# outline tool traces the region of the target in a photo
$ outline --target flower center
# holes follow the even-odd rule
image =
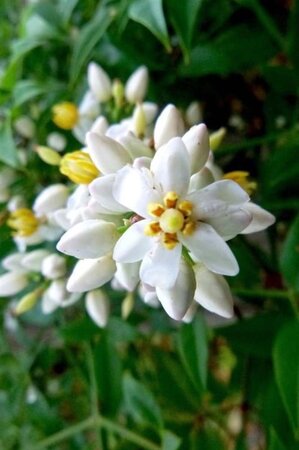
[[[52,110],[53,116],[52,120],[58,127],[63,129],[68,130],[72,129],[77,123],[79,118],[79,114],[76,105],[70,102],[62,102],[53,106]]]
[[[148,211],[156,220],[152,221],[146,226],[144,231],[147,236],[160,236],[162,242],[165,248],[170,250],[174,248],[179,241],[177,233],[180,232],[186,235],[192,234],[195,229],[196,225],[195,221],[191,219],[192,210],[193,206],[191,202],[186,200],[179,201],[178,195],[172,191],[166,194],[163,200],[163,204],[157,203],[150,203],[148,206]]]
[[[14,230],[13,235],[21,237],[27,237],[33,234],[38,228],[40,223],[38,219],[30,209],[26,208],[21,208],[16,210],[11,213],[7,222],[7,225]]]
[[[87,153],[80,150],[72,152],[68,153],[63,156],[60,162],[60,172],[68,177],[72,182],[79,184],[88,184],[100,175],[98,170],[92,161],[88,153]]]

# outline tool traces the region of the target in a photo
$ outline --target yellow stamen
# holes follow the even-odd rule
[[[144,231],[145,235],[152,237],[155,236],[160,233],[161,229],[159,224],[160,223],[152,221],[154,222],[151,222],[145,226]]]
[[[196,226],[196,224],[195,222],[188,219],[185,222],[184,226],[182,230],[183,235],[187,236],[192,234],[195,230]]]
[[[178,210],[182,212],[182,213],[186,218],[186,216],[190,216],[192,212],[193,206],[191,202],[186,200],[184,200],[180,202],[179,203],[177,206]]]
[[[147,207],[148,213],[154,217],[160,217],[163,213],[165,210],[165,209],[161,204],[157,203],[149,203]]]
[[[27,237],[33,234],[38,228],[40,223],[38,219],[30,209],[25,208],[21,208],[14,211],[9,215],[9,219],[7,221],[7,225],[14,230],[13,235],[21,237]]]
[[[184,224],[184,217],[182,213],[178,210],[173,208],[170,208],[165,211],[160,218],[160,226],[163,231],[167,233],[175,233],[182,229],[182,228]]]
[[[70,102],[62,102],[53,106],[52,110],[53,116],[52,120],[58,127],[63,129],[68,130],[72,129],[77,123],[79,118],[79,113],[77,108],[75,104]]]
[[[80,150],[68,153],[62,157],[60,164],[60,172],[68,177],[72,182],[79,184],[88,184],[100,175],[98,170],[92,161],[88,153],[87,153]]]
[[[250,195],[257,189],[257,183],[254,181],[250,181],[249,178],[250,174],[246,171],[234,171],[224,174],[223,178],[226,179],[234,181],[237,183]]]
[[[177,192],[169,191],[165,196],[163,200],[166,207],[169,208],[175,208],[177,200],[178,200],[178,195],[175,193]]]
[[[174,233],[163,233],[162,241],[165,248],[169,250],[171,250],[175,247],[178,242],[177,235]]]

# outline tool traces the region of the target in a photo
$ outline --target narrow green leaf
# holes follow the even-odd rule
[[[214,423],[206,421],[201,428],[197,430],[193,430],[190,437],[191,441],[190,450],[197,450],[201,449],[206,450],[227,450],[228,446],[224,439],[222,432],[218,426]]]
[[[115,346],[110,337],[105,330],[101,339],[94,352],[96,376],[99,389],[99,392],[103,414],[113,415],[117,412],[122,396],[122,388],[121,384],[122,372],[121,362],[117,352]]]
[[[162,428],[162,418],[160,409],[152,394],[145,385],[136,380],[130,374],[125,374],[123,381],[123,387],[125,406],[127,411],[137,423],[156,428]]]
[[[75,8],[78,3],[79,0],[59,0],[59,1],[58,7],[61,18],[64,23],[68,23]]]
[[[0,89],[7,90],[5,91],[10,91],[14,86],[21,73],[22,63],[20,59],[16,59],[9,62],[9,63],[2,75],[0,79]]]
[[[20,106],[30,100],[40,95],[45,94],[49,92],[54,92],[59,91],[63,92],[64,88],[65,88],[63,84],[58,82],[40,83],[33,80],[22,80],[17,83],[13,92],[13,95],[15,106]]]
[[[180,40],[181,46],[184,52],[186,57],[188,57],[190,47],[192,40],[194,28],[198,12],[204,0],[192,0],[178,1],[168,0],[168,6],[169,14],[176,32]]]
[[[39,39],[35,37],[27,37],[29,38],[24,38],[16,41],[12,46],[12,60],[15,61],[19,60],[21,58],[31,51],[38,47],[43,45],[46,41]]]
[[[162,436],[162,446],[161,450],[176,450],[180,447],[181,441],[181,439],[171,432],[167,430],[164,430]]]
[[[298,77],[299,73],[299,43],[298,34],[299,12],[299,0],[294,0],[292,3],[292,7],[290,11],[290,18],[289,22],[287,40],[288,52],[291,59]]]
[[[202,316],[198,314],[194,321],[190,324],[184,324],[181,328],[178,335],[178,348],[182,362],[183,362],[185,369],[197,390],[200,394],[205,389],[207,380],[208,345],[206,327]]]
[[[81,29],[76,42],[75,42],[71,59],[70,68],[70,80],[71,84],[76,82],[82,68],[87,62],[93,49],[98,43],[104,34],[113,19],[113,17],[108,9],[104,7],[101,7],[96,15]]]
[[[171,47],[170,43],[166,24],[162,4],[162,0],[134,0],[129,9],[128,14],[130,18],[136,22],[141,24],[149,30],[165,47],[167,51],[171,51]]]
[[[17,168],[19,165],[19,161],[16,147],[13,139],[11,126],[11,122],[9,117],[7,117],[0,126],[0,161],[12,167]]]
[[[299,439],[299,354],[298,350],[299,334],[299,321],[296,320],[288,323],[280,332],[274,345],[273,354],[274,368],[275,378],[285,407],[292,425],[296,438]]]
[[[283,276],[289,285],[297,292],[299,292],[299,269],[298,271],[299,263],[299,214],[292,224],[289,231],[286,239],[283,246],[280,259],[280,264]]]
[[[286,450],[286,449],[279,439],[274,429],[272,428],[271,427],[270,433],[270,437],[269,450]]]

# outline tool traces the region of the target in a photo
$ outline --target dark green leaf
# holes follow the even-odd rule
[[[280,441],[274,429],[272,428],[271,427],[270,436],[269,450],[286,450],[286,449],[282,443]]]
[[[181,328],[178,335],[178,347],[181,359],[188,374],[198,392],[202,392],[206,388],[207,375],[208,347],[206,327],[202,316],[198,314],[195,319],[191,324],[184,324]]]
[[[181,67],[181,74],[185,76],[201,76],[209,74],[220,74],[224,75],[257,66],[258,64],[263,63],[269,58],[274,55],[277,51],[270,38],[264,30],[258,27],[254,28],[247,25],[237,25],[217,37],[212,41],[201,43],[191,51],[190,65]]]
[[[36,97],[43,94],[47,94],[49,92],[59,91],[63,92],[64,86],[62,83],[53,82],[51,83],[40,83],[33,80],[20,80],[16,85],[13,94],[15,106],[19,106]]]
[[[19,167],[19,161],[16,147],[13,139],[11,126],[11,122],[9,117],[7,117],[0,126],[0,161],[6,164],[15,168]]]
[[[123,386],[125,406],[127,411],[137,423],[151,427],[158,428],[162,428],[162,418],[160,409],[152,394],[145,385],[136,380],[131,375],[125,374],[123,381]]]
[[[290,19],[288,29],[287,41],[288,47],[288,52],[292,61],[298,77],[299,73],[299,43],[298,34],[299,12],[299,0],[294,0],[292,3],[292,7],[290,10]]]
[[[215,423],[209,422],[205,422],[203,426],[197,430],[194,430],[191,434],[190,439],[191,437],[191,450],[197,450],[201,449],[208,450],[227,450],[228,446],[225,442],[224,438],[220,429]],[[205,418],[202,419],[205,420]]]
[[[299,292],[299,234],[299,214],[292,224],[288,233],[286,240],[285,240],[281,254],[280,262],[282,273],[285,279],[290,286],[297,292]]]
[[[96,376],[99,389],[99,393],[101,402],[102,410],[104,414],[113,415],[117,412],[122,396],[122,388],[121,383],[122,371],[121,362],[117,352],[115,346],[110,337],[105,331],[100,341],[97,345],[94,352],[95,366]]]
[[[275,377],[284,405],[288,414],[296,437],[299,438],[299,354],[298,350],[299,334],[299,322],[297,321],[290,322],[282,329],[277,338],[274,346],[273,355]]]
[[[59,0],[59,5],[58,5],[60,16],[61,14],[61,18],[64,23],[68,23],[75,8],[78,3],[79,0]]]
[[[104,34],[108,27],[112,21],[113,17],[110,11],[104,7],[101,7],[96,15],[81,29],[76,41],[74,45],[73,52],[71,59],[70,68],[70,77],[71,83],[76,82],[82,68],[87,62],[93,49],[98,43]]]
[[[168,3],[169,14],[173,23],[174,27],[179,38],[186,57],[188,57],[194,29],[198,12],[203,2],[202,0],[193,0],[177,1],[169,0]]]
[[[168,33],[162,6],[162,0],[134,0],[130,7],[128,14],[131,19],[141,24],[149,30],[165,47],[169,52],[171,49]]]

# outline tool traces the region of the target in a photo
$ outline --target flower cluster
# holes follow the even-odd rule
[[[201,115],[197,104],[191,104],[184,116],[173,104],[167,105],[155,120],[159,106],[144,100],[148,82],[147,68],[141,67],[132,74],[124,86],[117,80],[112,82],[104,70],[93,62],[88,67],[87,79],[89,87],[79,107],[70,102],[61,102],[53,107],[53,122],[63,130],[71,130],[83,147],[72,151],[66,151],[67,144],[64,135],[52,131],[44,146],[41,142],[35,149],[42,161],[55,167],[62,180],[42,189],[30,207],[21,197],[14,201],[9,192],[15,174],[2,170],[3,201],[7,201],[7,222],[18,250],[4,259],[2,265],[6,272],[0,276],[0,291],[2,296],[20,296],[16,308],[17,313],[25,312],[41,300],[42,311],[46,314],[75,302],[84,296],[87,312],[99,326],[106,326],[109,314],[109,301],[102,287],[108,282],[114,288],[126,290],[130,296],[136,291],[144,302],[152,306],[162,306],[169,316],[176,320],[191,321],[199,305],[226,318],[233,316],[233,299],[225,276],[235,276],[239,270],[238,263],[227,242],[239,234],[247,234],[263,230],[275,221],[272,215],[251,201],[250,196],[256,187],[246,172],[238,171],[223,174],[213,161],[213,150],[219,145],[225,134],[223,128],[210,136],[206,126],[200,122]],[[35,249],[27,251],[33,244]]]

